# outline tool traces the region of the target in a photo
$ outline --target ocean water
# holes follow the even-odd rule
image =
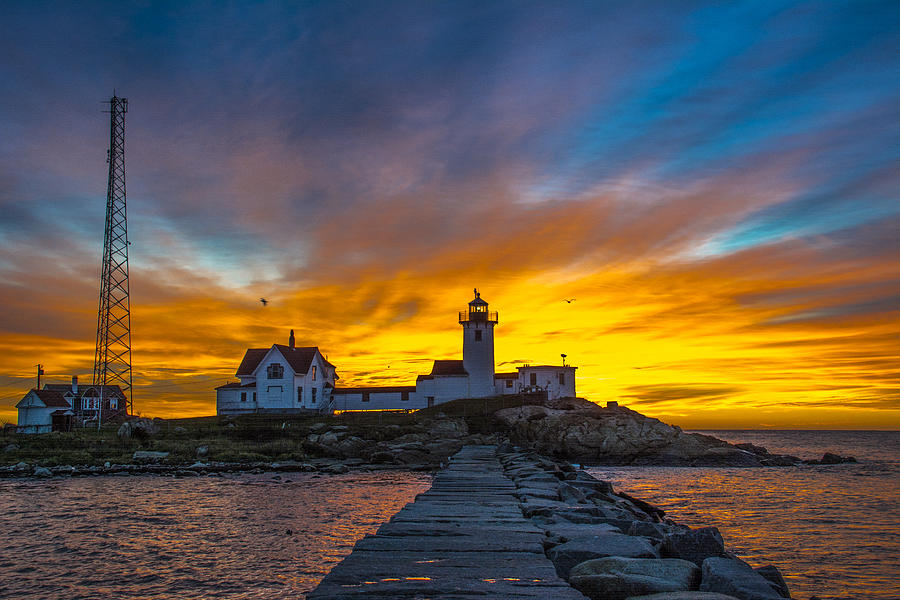
[[[375,529],[430,484],[430,475],[410,471],[323,476],[296,473],[228,476],[179,479],[149,476],[77,478],[42,480],[2,480],[0,489],[0,598],[32,599],[217,599],[301,599],[332,567],[351,551],[356,540]]]
[[[773,564],[781,569],[795,598],[900,600],[900,432],[808,431],[702,431],[734,443],[749,442],[766,447],[772,452],[787,453],[804,458],[819,458],[826,452],[855,456],[861,463],[824,466],[774,467],[757,469],[637,467],[589,468],[595,476],[612,481],[616,488],[666,509],[668,516],[691,527],[716,526],[722,532],[727,548],[754,566]]]
[[[265,599],[302,598],[355,544],[431,484],[429,475],[415,472],[381,472],[323,476],[311,474],[270,474],[176,479],[150,476],[0,480],[0,598],[92,599],[107,598],[216,598]],[[774,564],[783,570],[796,599],[900,599],[900,528],[897,508],[900,497],[900,432],[745,432],[704,432],[735,442],[747,441],[810,459],[828,451],[857,456],[861,464],[757,469],[639,467],[592,469],[597,476],[613,481],[617,488],[664,507],[672,518],[692,526],[717,525],[730,548],[754,565]]]

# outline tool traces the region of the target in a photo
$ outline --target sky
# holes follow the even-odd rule
[[[499,315],[495,353],[498,372],[526,363],[557,364],[563,352],[577,368],[578,394],[601,404],[611,400],[685,428],[900,429],[900,2],[799,2],[758,0],[750,2],[63,2],[3,1],[0,12],[0,421],[15,421],[14,405],[31,386],[39,362],[49,382],[90,381],[93,364],[105,206],[109,116],[101,111],[113,92],[128,98],[126,157],[135,411],[165,418],[215,414],[215,387],[232,379],[245,349],[285,342],[294,328],[298,345],[317,345],[338,368],[339,386],[409,384],[437,358],[460,358],[462,335],[455,316],[477,289]]]

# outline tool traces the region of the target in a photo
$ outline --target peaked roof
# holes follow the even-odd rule
[[[321,354],[318,347],[296,347],[292,348],[287,345],[275,344],[270,348],[248,349],[245,354],[237,370],[236,376],[251,376],[266,355],[275,347],[280,352],[295,373],[305,374],[309,372],[313,360],[317,353]],[[334,367],[333,365],[322,357],[322,361],[329,366]]]
[[[72,387],[71,384],[45,384],[43,389],[56,391],[62,394],[68,393],[72,391]],[[79,386],[79,395],[81,394],[84,388]]]
[[[124,400],[125,396],[119,385],[106,384],[108,385],[98,386],[89,385],[79,389],[79,395],[82,397],[88,396],[89,397],[97,397],[95,395],[102,387],[103,397],[110,397],[114,395]],[[89,395],[90,391],[94,394]]]
[[[433,376],[469,375],[468,374],[464,367],[463,360],[435,360],[433,366],[431,374]]]
[[[55,391],[63,395],[68,394],[72,392],[72,388],[71,384],[45,384],[43,389]],[[125,396],[119,385],[108,384],[103,388],[104,396],[115,395],[123,399]],[[77,393],[73,395],[80,397],[87,396],[89,391],[96,393],[95,390],[101,386],[85,385],[79,385]]]
[[[16,406],[17,407],[32,393],[36,395],[41,402],[47,407],[62,407],[67,409],[71,408],[69,403],[65,399],[62,394],[57,391],[45,389],[39,390],[31,389]]]

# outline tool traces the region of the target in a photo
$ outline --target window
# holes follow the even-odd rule
[[[277,363],[274,363],[267,366],[267,375],[268,379],[282,379],[284,374],[284,369],[282,365]]]
[[[317,375],[317,366],[315,365],[313,365],[311,375],[312,373],[312,380],[315,381],[316,381]]]
[[[369,402],[370,400],[370,393],[368,392],[363,392],[361,401],[364,402]]]
[[[312,388],[311,391],[311,404],[315,404],[317,399],[317,388]]]
[[[427,407],[433,407],[435,402],[435,398],[430,396],[426,398],[427,400]]]
[[[474,340],[477,341],[482,341],[482,330],[476,329],[474,333]]]
[[[559,371],[558,376],[559,385],[564,386],[565,384],[565,372],[560,372]]]
[[[297,402],[298,404],[302,404],[303,400],[303,387],[298,385],[297,390]]]
[[[110,410],[117,410],[117,399],[115,398],[111,398],[109,404]]]
[[[409,393],[408,391],[405,391],[401,392],[401,401],[409,401]]]
[[[241,392],[240,399],[241,402],[246,402],[247,398],[247,392]]]
[[[531,374],[530,372],[530,385],[535,386],[537,383],[537,373],[532,372]]]
[[[513,380],[511,379],[506,379],[505,382],[505,387],[508,388],[512,388],[513,386]]]
[[[252,401],[255,402],[256,402],[257,398],[257,393],[254,391],[252,394]]]

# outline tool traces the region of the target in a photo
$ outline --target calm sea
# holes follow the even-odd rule
[[[595,476],[612,481],[616,488],[664,508],[670,517],[689,526],[717,526],[722,533],[728,548],[755,566],[774,564],[782,570],[795,598],[900,600],[900,432],[844,431],[702,431],[733,443],[749,442],[766,447],[772,452],[790,454],[804,458],[819,458],[826,452],[855,456],[861,463],[827,466],[776,467],[758,469],[634,467],[589,469]]]
[[[0,598],[158,598],[300,598],[364,536],[431,484],[429,476],[409,471],[327,476],[304,474],[272,474],[176,479],[149,476],[0,481]],[[596,475],[614,481],[620,489],[664,507],[674,519],[693,526],[714,525],[721,529],[730,548],[755,565],[772,563],[783,569],[796,598],[900,599],[900,529],[897,506],[900,489],[900,433],[850,432],[706,432],[731,441],[747,441],[806,458],[819,457],[825,450],[858,457],[860,464],[825,467],[745,469],[597,468]]]

